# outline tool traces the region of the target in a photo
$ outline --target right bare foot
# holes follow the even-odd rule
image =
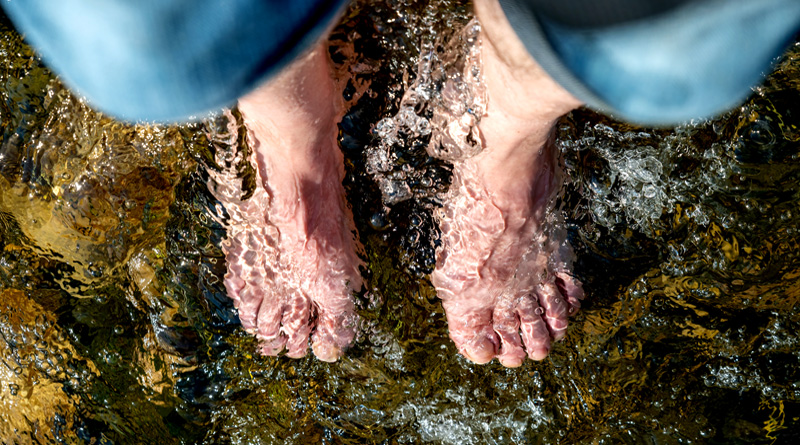
[[[310,337],[315,355],[322,361],[336,361],[354,338],[357,320],[354,310],[353,294],[362,287],[352,215],[346,204],[342,180],[344,174],[343,157],[336,142],[336,124],[341,116],[341,101],[336,100],[333,81],[324,45],[319,45],[315,50],[299,59],[268,83],[241,100],[239,105],[250,132],[254,166],[258,175],[256,190],[251,198],[243,200],[235,179],[218,177],[214,193],[226,208],[230,217],[227,239],[223,245],[228,265],[225,283],[229,295],[235,302],[243,328],[258,337],[264,355],[276,355],[285,349],[289,357],[301,357],[306,354]]]
[[[491,15],[497,0],[475,3],[483,25],[483,71],[487,97],[486,113],[479,124],[484,150],[474,157],[454,162],[453,182],[446,198],[440,223],[442,242],[432,280],[445,309],[451,337],[462,355],[477,363],[486,363],[497,357],[504,366],[520,366],[526,357],[539,361],[548,355],[552,342],[564,336],[569,316],[578,310],[583,293],[580,284],[572,278],[570,269],[572,253],[563,230],[547,227],[546,218],[551,202],[561,183],[556,156],[552,145],[551,132],[556,119],[580,103],[534,66],[514,66],[501,58],[496,45],[501,43],[509,36],[495,33],[498,18]]]

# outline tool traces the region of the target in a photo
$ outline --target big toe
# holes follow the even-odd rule
[[[356,328],[356,316],[352,311],[348,310],[334,313],[330,311],[320,310],[316,329],[313,336],[312,349],[316,357],[320,360],[327,362],[335,362],[343,355],[344,351],[352,342],[355,336]]]
[[[469,360],[477,364],[486,364],[496,356],[500,341],[492,325],[492,309],[477,309],[462,313],[451,308],[446,303],[445,308],[448,321],[450,336],[460,353]]]

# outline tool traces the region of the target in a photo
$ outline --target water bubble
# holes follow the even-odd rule
[[[86,270],[86,273],[89,277],[94,278],[101,278],[104,274],[104,269],[105,268],[100,265],[92,263],[90,263],[90,264]]]
[[[425,136],[431,133],[431,126],[429,120],[421,116],[417,121],[416,125],[417,133],[421,136]]]
[[[374,147],[367,150],[366,169],[367,173],[373,175],[390,171],[392,169],[393,165],[389,155],[388,150],[382,146],[380,147]]]
[[[374,230],[383,230],[388,227],[389,223],[384,212],[376,212],[371,215],[370,220],[370,224]]]
[[[716,432],[714,428],[710,426],[704,428],[700,431],[700,435],[705,438],[709,438],[714,436]]]
[[[540,307],[537,307],[534,311],[534,312],[536,315],[540,315],[544,314],[544,309]]]
[[[406,127],[413,131],[416,129],[417,116],[411,107],[403,107],[398,113],[395,118],[397,122],[400,126]]]
[[[386,139],[393,135],[396,130],[395,121],[391,118],[386,117],[377,123],[374,129],[376,135],[382,139]]]
[[[379,183],[379,186],[385,203],[389,205],[395,204],[407,200],[413,196],[410,186],[405,181],[391,178],[382,178]]]

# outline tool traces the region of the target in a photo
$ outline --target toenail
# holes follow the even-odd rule
[[[511,358],[503,357],[505,358],[498,357],[498,359],[503,366],[505,367],[512,368],[516,368],[521,366],[524,360],[517,357],[513,357]]]
[[[532,360],[539,361],[544,359],[548,356],[549,352],[549,348],[536,348],[536,349],[529,351],[528,355]]]
[[[495,356],[496,351],[494,343],[488,338],[483,338],[482,340],[476,341],[470,345],[463,348],[461,352],[467,359],[477,364],[484,364],[490,362]]]
[[[312,350],[317,358],[322,361],[332,363],[337,361],[341,357],[342,353],[341,349],[338,348],[332,345],[323,345],[319,343],[314,343],[312,346]]]

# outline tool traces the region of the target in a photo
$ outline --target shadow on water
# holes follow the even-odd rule
[[[799,230],[800,154],[800,47],[791,47],[774,72],[743,106],[713,121],[694,122],[669,130],[635,128],[580,109],[560,121],[557,134],[568,178],[561,201],[578,259],[576,267],[589,295],[582,310],[547,360],[508,370],[495,363],[478,367],[459,357],[448,338],[444,314],[427,279],[438,237],[432,214],[449,182],[449,165],[425,156],[426,138],[405,138],[395,165],[415,198],[384,207],[376,180],[365,172],[366,152],[377,141],[371,130],[381,118],[394,115],[405,89],[413,82],[421,40],[460,26],[468,20],[468,6],[453,1],[389,1],[354,5],[331,37],[330,54],[340,74],[348,112],[341,123],[339,139],[348,172],[345,183],[368,260],[366,292],[357,298],[363,323],[355,345],[338,364],[257,356],[255,340],[242,332],[221,281],[226,269],[220,247],[226,214],[206,189],[216,152],[246,153],[245,131],[235,110],[204,122],[171,127],[119,124],[94,112],[62,88],[5,20],[0,27],[0,132],[0,439],[5,443],[238,443],[643,443],[792,443],[800,439],[800,317],[794,309],[800,296]],[[252,184],[252,170],[239,166],[244,185]]]

